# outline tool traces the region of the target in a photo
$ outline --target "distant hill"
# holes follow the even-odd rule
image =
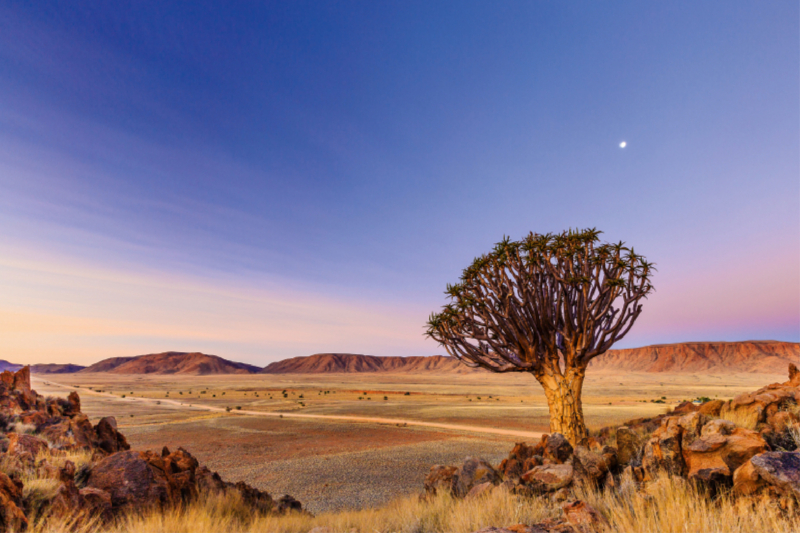
[[[214,355],[210,355],[197,352],[192,353],[178,352],[167,352],[163,353],[143,355],[139,356],[114,358],[103,360],[80,371],[82,373],[108,372],[118,374],[177,374],[200,375],[223,374],[247,374],[259,372],[261,368],[251,365],[230,361]]]
[[[22,366],[22,365],[12,363],[8,361],[4,360],[0,360],[0,372],[3,371],[9,370],[10,371],[16,371],[23,367]]]
[[[356,354],[325,353],[301,357],[297,357],[273,363],[264,368],[261,372],[271,374],[300,373],[357,373],[380,372],[401,372],[408,373],[423,372],[446,373],[466,373],[475,371],[454,358],[439,355],[431,356],[403,357],[384,357]]]
[[[776,341],[744,341],[742,342],[694,342],[647,346],[639,348],[616,350],[611,350],[590,362],[590,369],[602,369],[635,372],[696,372],[719,373],[785,373],[789,363],[800,364],[800,344]]]
[[[144,356],[131,356],[129,357],[124,357],[108,358],[100,361],[83,369],[81,372],[87,373],[104,372],[109,372],[128,362]]]
[[[631,349],[612,350],[592,361],[589,369],[629,372],[695,372],[718,373],[785,373],[789,363],[800,365],[800,344],[776,341],[746,341],[742,342],[696,342],[649,346]],[[483,371],[467,367],[454,358],[439,355],[424,357],[381,357],[368,355],[327,353],[293,358],[273,363],[262,369],[262,373],[274,374],[398,372],[466,373]]]
[[[31,373],[38,374],[59,374],[74,373],[86,368],[85,366],[70,364],[36,364],[31,366]]]

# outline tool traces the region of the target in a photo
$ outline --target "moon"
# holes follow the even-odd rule
[[[625,148],[627,144],[627,142],[625,141],[623,141],[619,144],[620,148]]]

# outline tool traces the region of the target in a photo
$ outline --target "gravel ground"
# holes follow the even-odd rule
[[[301,501],[313,513],[380,506],[400,496],[421,492],[425,475],[433,464],[460,464],[467,455],[478,455],[496,465],[506,456],[512,445],[506,441],[480,441],[469,438],[458,438],[450,440],[436,441],[293,460],[283,460],[260,464],[233,466],[220,464],[231,478],[245,480],[276,494],[288,493]]]

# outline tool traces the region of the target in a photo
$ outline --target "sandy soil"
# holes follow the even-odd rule
[[[244,480],[275,495],[290,492],[313,512],[378,505],[398,496],[419,491],[425,474],[433,464],[457,464],[470,455],[481,456],[495,464],[505,457],[515,441],[531,440],[533,435],[548,430],[548,415],[543,393],[533,379],[525,375],[447,375],[371,374],[202,376],[143,376],[99,374],[77,374],[52,376],[34,376],[34,386],[41,394],[64,395],[73,387],[78,387],[85,413],[94,421],[105,415],[114,415],[134,449],[185,448],[228,480]],[[777,375],[752,374],[705,376],[690,374],[630,374],[623,376],[599,372],[590,375],[585,386],[584,405],[588,425],[594,429],[633,418],[659,414],[680,401],[701,396],[724,399],[787,378]]]

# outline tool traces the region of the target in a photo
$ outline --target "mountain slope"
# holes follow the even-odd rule
[[[84,366],[72,364],[36,364],[31,366],[31,373],[38,374],[59,374],[74,373],[86,368]]]
[[[589,368],[626,371],[653,372],[694,372],[727,373],[739,372],[754,373],[784,373],[789,363],[800,364],[800,344],[776,341],[745,341],[741,342],[696,342],[656,345],[630,349],[612,350],[592,361]]]
[[[16,371],[23,367],[22,366],[22,365],[12,363],[8,361],[4,360],[0,360],[0,371]]]
[[[178,352],[163,352],[165,353],[143,355],[134,357],[110,358],[97,363],[80,371],[82,373],[106,372],[118,374],[180,374],[199,375],[222,374],[248,374],[257,372],[261,369],[256,366],[230,361],[214,355],[210,355],[197,352],[192,353]]]
[[[589,369],[629,372],[771,373],[784,374],[789,363],[800,365],[800,344],[776,341],[748,341],[744,342],[699,342],[649,346],[631,349],[612,350],[592,361]],[[272,363],[260,372],[272,374],[303,373],[421,372],[446,373],[464,373],[482,371],[467,367],[454,358],[441,356],[419,357],[380,357],[368,355],[327,353],[294,358]]]
[[[297,357],[273,363],[264,368],[261,372],[271,374],[298,373],[354,373],[377,372],[405,372],[409,373],[420,372],[462,373],[475,371],[456,359],[439,355],[424,357],[381,357],[369,355],[325,353],[302,357]]]

